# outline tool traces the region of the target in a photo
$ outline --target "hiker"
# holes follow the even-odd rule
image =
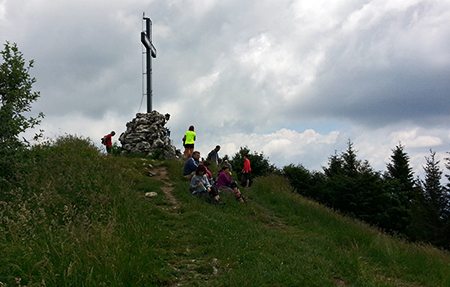
[[[112,142],[112,138],[115,134],[115,133],[113,130],[112,132],[104,137],[104,145],[105,143],[107,153],[111,153]]]
[[[208,179],[212,186],[213,185],[215,184],[215,180],[212,175],[212,174],[209,170],[209,166],[212,164],[207,161],[204,162],[199,164],[199,166],[201,165],[205,166],[206,170],[206,174]]]
[[[232,171],[232,167],[228,160],[225,160],[224,162],[224,166],[227,166],[228,167],[230,171]]]
[[[224,165],[218,175],[217,184],[218,189],[222,192],[226,192],[230,194],[234,194],[237,200],[244,201],[244,199],[238,187],[237,182],[232,180],[232,174],[228,167]]]
[[[194,127],[192,124],[189,128],[189,129],[185,134],[183,138],[183,145],[185,148],[184,153],[185,159],[187,159],[191,157],[193,153],[194,149],[194,145],[196,138],[196,134],[194,131]]]
[[[246,189],[249,188],[249,174],[251,171],[251,166],[250,161],[246,155],[244,155],[244,163],[242,172],[243,174],[243,179],[246,185],[245,186]]]
[[[207,198],[210,203],[219,204],[226,204],[220,200],[220,198],[217,187],[211,185],[207,177],[206,172],[207,168],[203,165],[199,165],[196,170],[194,175],[191,180],[190,189],[193,195],[200,194],[204,193],[202,194]]]
[[[212,163],[216,165],[218,165],[219,161],[219,158],[218,153],[220,149],[220,147],[218,144],[208,155],[206,160],[211,162]]]
[[[190,181],[191,179],[195,174],[195,172],[199,164],[200,154],[200,152],[196,151],[194,151],[192,157],[189,158],[185,163],[183,171],[183,175],[186,180]]]

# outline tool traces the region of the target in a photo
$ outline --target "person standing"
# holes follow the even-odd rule
[[[220,149],[220,147],[218,144],[208,155],[206,160],[211,162],[212,163],[216,165],[218,165],[219,161],[219,158],[218,153]]]
[[[244,155],[244,163],[242,173],[243,171],[243,178],[246,183],[245,188],[249,188],[249,174],[251,171],[251,167],[250,160],[248,159],[246,155]]]
[[[115,133],[113,130],[112,132],[104,137],[104,141],[106,146],[106,149],[107,153],[111,153],[112,142],[112,138],[115,134]]]
[[[190,158],[193,154],[194,150],[194,145],[196,138],[196,134],[194,131],[194,127],[192,124],[189,128],[189,129],[185,134],[183,138],[184,146],[185,147],[184,154],[186,160]]]

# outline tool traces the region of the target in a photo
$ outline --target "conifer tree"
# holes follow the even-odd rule
[[[323,173],[316,171],[309,171],[302,164],[296,165],[291,164],[282,168],[282,173],[289,181],[291,185],[297,193],[321,203],[327,205],[329,204],[329,193],[324,184],[325,182],[325,176]]]
[[[392,151],[391,162],[387,164],[387,171],[384,176],[385,185],[384,189],[389,193],[389,206],[388,215],[389,219],[386,223],[385,228],[390,231],[394,231],[402,233],[405,233],[407,227],[411,222],[411,207],[414,197],[414,175],[409,164],[409,156],[404,151],[404,146],[400,144]]]
[[[426,241],[436,245],[448,248],[449,247],[448,236],[448,231],[444,221],[448,208],[448,197],[445,189],[441,184],[442,171],[439,166],[440,161],[435,158],[436,153],[430,150],[430,156],[426,158],[426,165],[424,166],[425,176],[425,180],[421,181],[421,188],[416,196],[416,201],[413,207],[412,218],[412,224],[410,229],[411,235],[414,239]]]
[[[329,167],[324,169],[327,178],[326,182],[326,186],[330,193],[330,206],[343,212],[372,224],[379,225],[384,219],[384,210],[386,198],[383,191],[381,178],[379,174],[373,170],[367,161],[358,160],[356,152],[353,148],[353,143],[349,140],[347,150],[339,156],[335,155],[330,158]]]
[[[446,198],[444,189],[440,182],[443,172],[439,166],[440,161],[435,158],[436,153],[430,150],[431,156],[426,158],[427,163],[424,168],[425,172],[425,179],[426,180],[422,181],[423,186],[424,196],[426,200],[430,205],[434,211],[433,211],[438,219],[442,216],[445,209],[447,199]]]
[[[450,174],[446,174],[445,176],[447,179],[447,184],[446,184],[444,193],[445,193],[446,204],[442,215],[442,219],[444,222],[445,230],[446,228],[445,232],[447,235],[447,240],[448,245],[450,245]],[[446,157],[445,159],[446,161],[445,166],[447,170],[450,170],[450,157]],[[447,154],[450,154],[450,152],[447,152]]]

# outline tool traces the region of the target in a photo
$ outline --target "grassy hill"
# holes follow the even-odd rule
[[[388,236],[358,221],[344,217],[324,207],[293,193],[286,180],[276,176],[257,178],[251,188],[242,192],[249,199],[247,204],[236,202],[232,197],[222,196],[227,203],[223,206],[210,205],[198,197],[189,195],[188,184],[181,176],[183,163],[176,161],[156,161],[151,159],[107,156],[99,153],[90,141],[67,135],[52,143],[33,148],[23,166],[19,185],[10,190],[1,190],[0,198],[0,286],[322,286],[450,286],[450,254],[432,247],[408,243]],[[149,191],[157,191],[158,197],[149,198],[144,196]]]

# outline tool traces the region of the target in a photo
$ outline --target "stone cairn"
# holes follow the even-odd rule
[[[151,113],[138,113],[134,119],[126,124],[127,130],[119,136],[119,140],[122,145],[122,153],[137,153],[146,154],[150,156],[154,156],[165,159],[181,158],[181,151],[176,149],[167,134],[167,128],[165,128],[166,120],[165,116],[156,111],[152,111]]]

